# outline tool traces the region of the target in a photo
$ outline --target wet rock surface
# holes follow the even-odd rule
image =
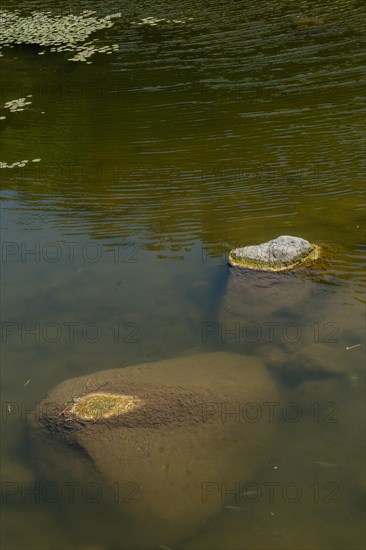
[[[282,271],[291,269],[308,259],[312,256],[317,257],[316,248],[306,240],[302,238],[291,236],[280,236],[275,239],[269,241],[258,245],[252,245],[234,249],[230,252],[229,259],[230,265],[244,267],[252,269],[275,271]]]

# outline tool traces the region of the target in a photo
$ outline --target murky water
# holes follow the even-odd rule
[[[101,16],[120,11],[125,15],[99,37],[102,45],[119,43],[119,52],[94,57],[91,65],[67,62],[67,54],[51,53],[38,57],[38,48],[17,48],[6,51],[2,61],[1,103],[32,94],[30,107],[2,120],[1,162],[42,159],[22,167],[1,170],[2,192],[2,454],[4,485],[2,532],[4,549],[129,548],[122,531],[127,521],[104,502],[92,503],[83,495],[75,505],[67,498],[21,497],[20,484],[46,483],[31,454],[23,408],[32,409],[57,382],[87,373],[183,355],[220,350],[252,355],[264,361],[279,387],[280,399],[275,437],[250,478],[248,493],[261,487],[261,497],[249,499],[241,494],[248,477],[244,471],[239,495],[213,494],[222,504],[222,513],[179,547],[193,549],[286,549],[364,548],[364,347],[365,261],[364,126],[362,36],[364,29],[362,1],[249,2],[102,2],[62,3],[62,11],[96,9]],[[265,241],[282,234],[296,234],[314,242],[334,242],[336,250],[325,273],[307,280],[308,294],[297,302],[276,309],[258,301],[232,325],[223,314],[229,276],[225,253],[235,246]],[[287,365],[303,352],[314,362],[323,356],[322,373],[299,379]],[[41,8],[61,13],[56,1],[24,3],[25,13]],[[154,25],[133,24],[148,16],[179,21]],[[301,407],[301,418],[295,421],[285,406],[292,401]],[[19,9],[19,3],[6,0],[1,9]],[[292,491],[301,489],[297,501]]]

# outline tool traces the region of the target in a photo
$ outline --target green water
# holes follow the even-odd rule
[[[2,122],[1,161],[10,163],[26,159],[41,159],[22,168],[1,169],[2,295],[2,466],[6,482],[31,484],[42,476],[33,463],[27,437],[27,425],[17,409],[23,405],[30,409],[58,382],[82,374],[166,358],[218,350],[239,352],[268,360],[269,354],[288,354],[317,342],[336,352],[346,381],[335,383],[333,378],[294,388],[284,376],[280,377],[281,404],[293,401],[337,405],[337,423],[316,422],[310,412],[302,423],[281,422],[273,444],[251,479],[259,484],[297,482],[305,495],[294,504],[281,497],[226,509],[199,533],[179,545],[180,549],[360,549],[364,547],[364,344],[365,264],[364,77],[362,39],[365,29],[362,1],[239,2],[95,2],[82,2],[62,2],[62,12],[95,9],[102,15],[123,11],[113,28],[98,34],[102,45],[120,44],[118,53],[95,56],[91,65],[67,62],[67,54],[38,55],[37,48],[24,47],[7,50],[2,58],[1,103],[31,94],[32,105],[26,111],[11,114]],[[261,304],[239,323],[256,322],[263,331],[260,338],[242,337],[234,344],[220,333],[220,310],[229,276],[225,253],[235,246],[263,242],[282,234],[299,235],[313,242],[334,242],[337,248],[325,275],[313,278],[311,299],[268,316]],[[126,548],[122,519],[96,505],[26,500],[14,496],[2,514],[2,547],[12,549]],[[187,21],[144,28],[131,24],[147,16]],[[57,1],[24,2],[25,13],[42,8],[61,13]],[[294,343],[282,332],[287,323],[296,323],[302,334]],[[5,0],[1,9],[19,9],[23,4]],[[276,321],[278,327],[271,341],[265,328]],[[204,337],[206,323],[218,329],[212,336]],[[307,16],[315,19],[309,28],[297,22]],[[337,496],[327,501],[334,488]]]

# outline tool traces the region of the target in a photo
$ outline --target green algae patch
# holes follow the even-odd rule
[[[95,420],[113,417],[128,413],[140,407],[142,403],[142,400],[130,395],[116,394],[97,392],[78,398],[74,403],[70,411],[75,416],[84,420]]]
[[[90,35],[114,25],[114,19],[123,17],[121,13],[117,13],[98,18],[94,10],[85,10],[77,15],[71,14],[54,14],[49,11],[34,11],[28,15],[22,15],[20,10],[9,11],[0,9],[0,20],[1,24],[0,37],[0,57],[3,56],[2,48],[12,48],[16,46],[37,46],[43,48],[37,55],[43,55],[47,52],[69,52],[73,54],[68,61],[92,63],[88,59],[96,53],[110,54],[119,49],[118,44],[100,46],[97,39],[89,39]]]

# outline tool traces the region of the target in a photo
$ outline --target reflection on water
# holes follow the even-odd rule
[[[361,34],[364,28],[360,2],[223,2],[210,0],[204,4],[161,2],[124,3],[124,17],[99,37],[102,45],[119,43],[119,52],[94,58],[92,65],[70,64],[62,54],[37,55],[37,48],[10,49],[1,60],[6,78],[1,88],[1,103],[32,94],[32,103],[25,112],[9,113],[2,122],[1,162],[42,159],[22,167],[1,170],[2,193],[3,341],[3,467],[5,482],[29,484],[46,479],[32,465],[26,427],[19,405],[31,408],[57,383],[73,376],[175,356],[220,350],[244,353],[262,359],[278,384],[281,404],[296,402],[303,406],[302,422],[288,422],[281,415],[274,442],[259,461],[254,481],[267,496],[254,503],[232,494],[216,521],[210,522],[190,541],[182,541],[181,548],[317,549],[363,547],[363,389],[365,276],[363,123]],[[294,301],[285,296],[280,305],[263,301],[257,288],[237,307],[225,255],[232,247],[269,240],[281,234],[295,234],[314,242],[334,243],[335,249],[325,273],[310,277]],[[22,500],[15,495],[3,518],[3,545],[7,548],[123,548],[123,519],[103,504],[80,502],[77,508],[63,502]],[[78,9],[96,9],[101,16],[122,10],[114,0],[101,3],[90,1],[78,3]],[[296,502],[282,496],[283,487],[289,482],[300,485],[303,497]],[[27,2],[24,12],[42,8],[58,12],[55,2]],[[147,17],[186,21],[182,23],[132,24]],[[338,423],[326,421],[329,403],[336,403]],[[280,497],[269,500],[267,490],[271,483],[279,483]],[[2,9],[19,9],[19,4],[6,0]],[[62,11],[75,10],[74,3],[64,1]],[[329,503],[334,488],[338,500]]]

